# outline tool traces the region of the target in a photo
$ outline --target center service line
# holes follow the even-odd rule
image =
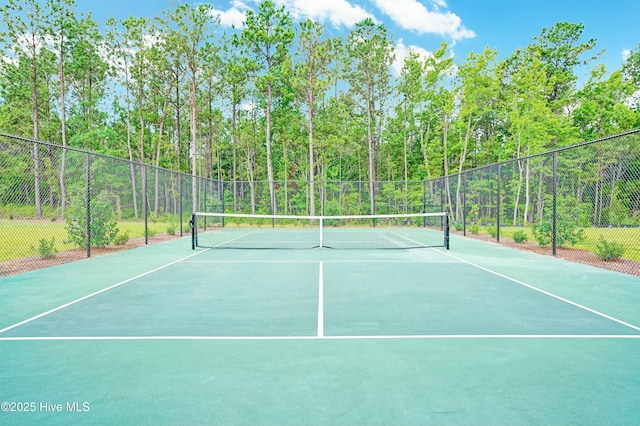
[[[324,318],[323,309],[324,311],[323,302],[323,261],[319,261],[319,279],[318,302],[318,308],[317,331],[317,337],[324,337]]]

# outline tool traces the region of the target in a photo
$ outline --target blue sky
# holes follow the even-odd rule
[[[456,59],[456,63],[461,63],[471,51],[480,52],[487,46],[498,49],[500,59],[506,57],[516,49],[528,45],[543,29],[561,21],[583,23],[586,28],[582,39],[597,38],[597,50],[607,50],[601,60],[609,72],[620,69],[625,51],[638,49],[640,42],[640,27],[637,20],[640,15],[640,0],[392,0],[273,0],[278,5],[285,4],[295,20],[310,18],[325,23],[331,35],[346,34],[355,23],[368,16],[385,24],[396,44],[397,58],[402,58],[408,48],[424,53],[433,51],[444,41],[448,42]],[[180,2],[180,0],[76,0],[79,12],[92,12],[93,18],[103,25],[107,17],[124,18],[131,16],[152,17]],[[247,9],[256,10],[259,0],[210,0],[209,4],[220,14],[223,25],[241,24],[244,13]]]

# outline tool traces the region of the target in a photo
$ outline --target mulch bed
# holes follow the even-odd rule
[[[82,249],[76,250],[67,250],[58,253],[51,258],[45,259],[35,256],[27,257],[0,262],[0,277],[5,276],[19,274],[25,272],[49,267],[80,260],[87,258],[86,250]],[[126,244],[120,245],[112,245],[102,248],[91,247],[91,257],[96,257],[134,248],[140,247],[145,245],[144,237],[130,238]],[[148,239],[150,244],[166,241],[177,238],[179,236],[160,233]]]
[[[633,275],[640,276],[640,262],[624,259],[620,259],[613,261],[605,261],[597,257],[595,253],[588,251],[571,248],[562,247],[558,247],[556,251],[556,257],[601,268]],[[517,243],[512,238],[501,237],[499,244],[494,238],[489,235],[483,234],[471,234],[468,231],[466,237],[498,244],[515,249],[524,250],[538,254],[552,256],[552,248],[549,246],[541,246],[534,242]],[[462,235],[462,232],[452,230],[451,232],[458,235]]]
[[[71,250],[56,254],[53,258],[45,259],[35,256],[0,262],[0,276],[14,275],[33,270],[45,268],[86,258],[86,250]],[[613,261],[605,261],[600,259],[592,252],[570,248],[558,247],[556,257],[601,268],[633,275],[640,276],[640,262],[624,259]],[[510,238],[501,237],[499,244],[490,235],[467,233],[466,237],[502,245],[508,247],[548,256],[552,255],[551,247],[540,246],[533,242],[517,243]],[[91,256],[95,257],[138,247],[145,245],[144,237],[130,238],[126,244],[118,246],[113,245],[103,248],[91,248]],[[150,244],[175,239],[179,236],[164,234],[158,234],[148,240]],[[455,234],[462,235],[462,232],[451,230]]]

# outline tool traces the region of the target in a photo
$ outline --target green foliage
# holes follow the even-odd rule
[[[90,245],[96,247],[106,247],[115,239],[118,232],[117,224],[114,219],[114,215],[107,197],[104,192],[91,200],[91,219],[90,230],[91,234]],[[87,219],[86,204],[83,196],[77,196],[72,199],[66,213],[66,227],[68,235],[68,241],[81,248],[86,246],[87,242]]]
[[[525,231],[521,230],[519,230],[515,232],[514,233],[512,237],[513,239],[516,243],[522,243],[527,242],[528,238],[528,237]]]
[[[596,245],[596,255],[601,259],[607,261],[614,261],[618,259],[623,255],[625,251],[624,247],[620,244],[616,242],[612,242],[608,241],[601,235],[597,244]]]
[[[167,234],[172,236],[176,234],[177,225],[174,223],[172,223],[167,226]]]
[[[556,222],[556,242],[558,246],[566,246],[566,244],[573,246],[577,244],[585,239],[584,230],[578,227],[576,222],[570,216],[559,213]],[[535,238],[539,245],[546,246],[552,244],[553,232],[553,225],[551,216],[548,214],[542,222],[532,226],[532,230]]]
[[[50,241],[44,238],[40,238],[37,248],[31,246],[32,250],[35,250],[38,254],[40,258],[46,259],[54,257],[58,251],[55,245],[55,237],[52,237]]]
[[[478,224],[474,224],[470,226],[470,232],[475,235],[479,234],[480,229],[480,225]]]
[[[119,246],[125,245],[128,242],[129,238],[129,231],[124,231],[126,232],[118,233],[112,242],[116,245]]]
[[[487,226],[486,229],[487,232],[491,237],[496,238],[497,234],[497,227],[495,226]]]
[[[464,228],[464,223],[458,222],[454,222],[453,227],[456,231],[462,231]]]

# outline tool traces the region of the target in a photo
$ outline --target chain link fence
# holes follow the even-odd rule
[[[0,276],[9,275],[178,237],[190,232],[189,221],[193,205],[191,188],[193,180],[191,176],[113,157],[5,135],[0,135]],[[207,191],[204,179],[197,179],[197,185],[203,194]]]
[[[626,133],[549,152],[471,170],[434,181],[436,192],[441,194],[443,209],[450,213],[454,231],[469,237],[493,241],[506,245],[634,275],[640,276],[640,129]]]
[[[640,129],[630,132],[538,155],[521,158],[427,181],[375,182],[371,189],[368,182],[316,181],[311,198],[311,182],[290,180],[274,182],[277,214],[310,215],[392,214],[448,211],[452,222],[452,231],[464,235],[640,276]],[[7,275],[182,236],[190,232],[189,220],[192,211],[272,214],[268,181],[225,182],[202,178],[108,156],[0,134],[0,270],[0,276]]]

